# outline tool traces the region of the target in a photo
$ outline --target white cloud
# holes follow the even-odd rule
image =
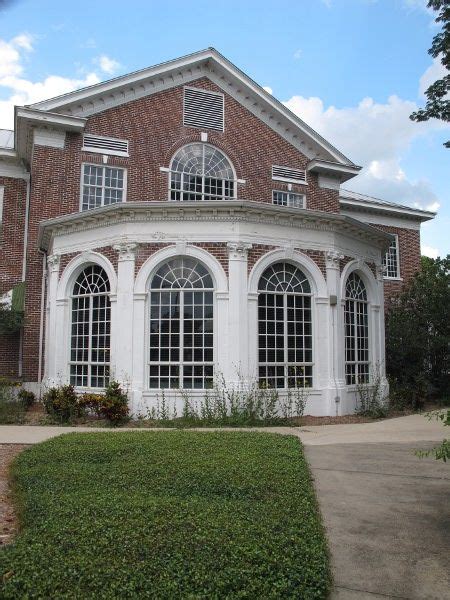
[[[273,93],[273,91],[271,87],[269,86],[263,86],[263,89],[267,92],[272,95]]]
[[[23,62],[27,54],[33,50],[33,37],[28,34],[21,34],[8,41],[0,40],[0,90],[7,90],[8,98],[0,101],[0,128],[13,129],[14,105],[26,105],[63,94],[79,88],[99,83],[100,79],[95,72],[87,73],[83,78],[68,78],[55,75],[50,75],[42,81],[33,82],[23,76],[24,70]]]
[[[430,183],[426,179],[409,180],[401,166],[401,156],[416,138],[450,126],[440,121],[432,120],[421,123],[412,122],[408,117],[417,107],[416,103],[393,95],[384,103],[377,103],[371,98],[363,98],[356,107],[338,108],[333,106],[325,107],[323,101],[316,97],[305,98],[301,96],[294,96],[284,103],[285,105],[353,160],[364,167],[360,175],[348,183],[350,189],[400,203],[423,207],[430,206],[437,207],[439,203]]]
[[[114,74],[121,66],[119,62],[105,55],[98,56],[94,61],[100,67],[102,71],[108,74]]]
[[[293,58],[297,60],[301,58],[302,54],[302,50],[300,49],[298,49],[294,52],[293,57]]]
[[[432,64],[427,69],[421,77],[419,81],[419,94],[423,97],[425,93],[429,86],[437,80],[442,78],[447,75],[447,71],[441,61],[440,57],[434,59]]]
[[[425,245],[421,245],[421,254],[428,257],[435,259],[439,256],[440,256],[440,253],[438,249],[430,246]]]

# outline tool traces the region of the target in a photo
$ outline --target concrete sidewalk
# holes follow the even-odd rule
[[[259,431],[298,436],[305,445],[326,445],[343,444],[408,442],[412,444],[422,441],[442,441],[446,432],[441,422],[430,421],[422,415],[411,415],[409,416],[367,423],[313,426],[296,428],[284,427],[250,428],[241,429],[245,431]],[[84,427],[20,425],[0,425],[0,443],[35,444],[59,435],[71,432],[112,432],[131,431],[150,432],[160,431],[164,429],[126,428],[106,428]],[[211,431],[211,429],[202,428],[198,431]],[[240,429],[232,427],[232,432]]]
[[[342,444],[330,446],[306,446],[306,452],[311,468],[330,547],[334,587],[330,600],[372,600],[379,599],[441,600],[450,599],[449,557],[450,553],[450,465],[431,459],[419,459],[411,451],[411,443],[378,444]],[[421,442],[420,447],[432,447],[433,443]]]

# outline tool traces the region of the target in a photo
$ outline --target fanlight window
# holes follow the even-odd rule
[[[349,276],[346,284],[344,317],[345,329],[345,370],[346,384],[350,385],[369,382],[369,336],[368,315],[367,292],[363,281],[357,273],[353,272]]]
[[[311,289],[308,279],[298,267],[286,262],[279,262],[267,268],[261,277],[259,284],[258,308],[259,350],[259,382],[261,387],[278,388],[312,387],[312,330]]]
[[[216,148],[202,143],[195,143],[184,146],[176,153],[172,161],[170,176],[170,199],[180,201],[223,200],[234,198],[235,194],[235,185],[233,168],[225,155]]]
[[[149,388],[175,388],[201,389],[213,387],[213,346],[214,326],[213,281],[207,269],[197,260],[187,257],[179,257],[170,260],[162,265],[152,278],[150,293],[150,333]]]
[[[70,377],[70,381],[72,385],[84,387],[103,388],[108,384],[110,368],[110,334],[111,322],[109,293],[110,289],[109,279],[104,269],[97,265],[89,265],[80,274],[75,282],[72,295],[71,320]]]

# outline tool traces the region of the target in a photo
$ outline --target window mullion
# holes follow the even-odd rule
[[[91,387],[92,365],[92,341],[93,319],[93,298],[91,294],[89,297],[89,312],[88,343],[88,387]]]
[[[283,294],[283,327],[284,349],[284,362],[285,388],[288,388],[288,368],[289,370],[288,363],[288,337],[287,330],[288,332],[287,323],[287,294],[285,291]]]
[[[180,389],[183,389],[184,373],[184,289],[180,289],[180,325],[179,329],[180,333],[179,346],[179,375]]]

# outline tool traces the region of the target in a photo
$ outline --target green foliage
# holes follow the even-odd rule
[[[82,408],[78,402],[78,397],[72,385],[64,385],[62,386],[49,388],[42,397],[42,401],[46,411],[52,418],[61,423],[68,423],[83,414]]]
[[[103,417],[108,420],[111,424],[116,425],[124,423],[128,418],[129,412],[127,395],[122,389],[119,383],[112,380],[102,394],[89,393],[77,394],[72,384],[49,388],[42,398],[43,403],[46,411],[52,418],[61,423],[68,423],[92,413],[98,417]]]
[[[21,389],[18,394],[18,398],[19,400],[22,404],[25,410],[29,409],[36,401],[36,397],[34,393],[30,391],[24,390],[26,389]]]
[[[432,456],[437,460],[442,460],[445,462],[450,461],[450,440],[444,439],[441,444],[431,449],[427,450],[420,450],[415,453],[421,458],[425,457]],[[442,421],[444,426],[450,426],[450,408],[446,412],[440,411],[434,411],[425,415],[430,419],[428,420],[434,419]]]
[[[326,598],[330,583],[327,549],[309,470],[299,440],[295,437],[256,433],[171,431],[68,434],[27,449],[15,461],[12,473],[15,493],[22,515],[22,530],[15,543],[0,549],[0,576],[4,583],[0,594],[3,599],[32,598],[162,598],[257,598],[272,599],[287,598],[307,600]]]
[[[373,418],[387,418],[389,411],[389,405],[388,398],[383,395],[381,370],[378,365],[373,371],[370,384],[364,383],[357,383],[356,390],[358,402],[357,406],[356,413],[362,416]]]
[[[198,397],[191,394],[191,390],[184,389],[178,390],[183,403],[182,416],[177,417],[175,405],[172,412],[165,396],[164,390],[157,395],[156,404],[147,414],[146,418],[152,421],[154,425],[168,427],[220,427],[269,426],[287,424],[293,424],[292,420],[302,417],[309,394],[308,388],[292,388],[280,395],[277,389],[259,387],[256,382],[247,385],[241,380],[236,387],[228,387],[224,379],[220,374],[216,379],[212,388],[205,390],[203,395]],[[141,416],[141,421],[146,419]]]
[[[0,377],[0,424],[19,424],[24,421],[25,413],[25,408],[23,404],[19,399],[15,389],[21,385],[19,382],[2,377]]]
[[[23,312],[15,311],[1,303],[0,304],[0,335],[10,335],[19,332],[22,327],[24,323],[24,316]]]
[[[450,357],[449,353],[450,321],[450,255],[443,259],[422,258],[422,268],[398,298],[394,300],[386,316],[386,359],[387,371],[391,381],[391,399],[394,405],[405,407],[420,408],[427,394],[437,397],[449,396],[450,389]]]
[[[418,122],[425,121],[431,118],[436,118],[446,122],[450,121],[450,101],[449,97],[450,89],[450,74],[444,76],[429,86],[425,93],[427,100],[425,108],[412,113],[410,116],[411,119]],[[428,52],[434,58],[440,57],[442,65],[449,71],[450,69],[450,4],[448,0],[428,0],[428,8],[435,10],[438,14],[435,20],[437,24],[442,24],[442,30],[434,36],[431,47]],[[443,145],[450,148],[450,140]]]
[[[100,412],[112,425],[118,425],[128,420],[129,416],[128,399],[126,394],[122,389],[119,383],[113,380],[106,388],[100,408]]]

